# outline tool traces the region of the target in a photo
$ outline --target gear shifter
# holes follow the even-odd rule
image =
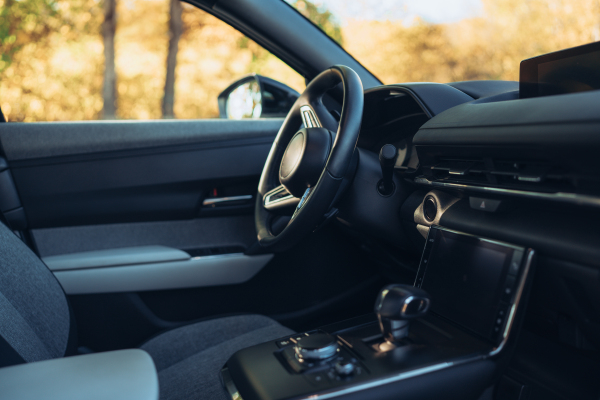
[[[426,314],[429,308],[430,302],[430,297],[428,293],[421,289],[407,285],[393,284],[385,287],[381,290],[375,304],[374,310],[378,318],[380,326],[384,339],[389,343],[398,343],[408,335],[410,320],[420,317]]]

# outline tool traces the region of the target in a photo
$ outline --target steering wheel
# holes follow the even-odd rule
[[[362,120],[364,97],[362,83],[357,73],[348,67],[340,65],[335,65],[321,73],[311,81],[303,93],[295,102],[285,119],[272,146],[260,179],[255,210],[255,221],[259,243],[262,247],[271,251],[280,251],[291,247],[316,228],[330,208],[353,158]],[[323,103],[323,97],[326,92],[341,83],[343,88],[343,102],[339,124]],[[277,214],[286,209],[294,213],[285,227],[274,230],[271,225]],[[305,127],[298,130],[302,123]]]

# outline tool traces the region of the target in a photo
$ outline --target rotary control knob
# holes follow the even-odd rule
[[[355,366],[351,361],[346,360],[336,363],[334,366],[335,371],[338,375],[342,377],[346,377],[352,375],[354,372],[356,367]]]
[[[324,333],[317,333],[304,338],[295,345],[294,349],[298,359],[314,361],[324,360],[332,357],[337,354],[339,347],[336,339],[331,335]]]

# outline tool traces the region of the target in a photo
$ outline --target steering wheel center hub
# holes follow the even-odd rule
[[[325,166],[330,153],[333,141],[333,134],[328,130],[324,128],[304,128],[297,132],[290,141],[284,153],[279,170],[279,179],[282,185],[293,195],[300,198],[308,187],[312,187],[317,183],[322,172]]]

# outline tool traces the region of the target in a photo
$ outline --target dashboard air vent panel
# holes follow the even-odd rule
[[[424,177],[431,181],[454,183],[459,184],[551,193],[560,192],[594,195],[600,195],[600,175],[556,163],[535,161],[484,157],[482,158],[438,158],[430,165],[422,165],[422,170]]]

